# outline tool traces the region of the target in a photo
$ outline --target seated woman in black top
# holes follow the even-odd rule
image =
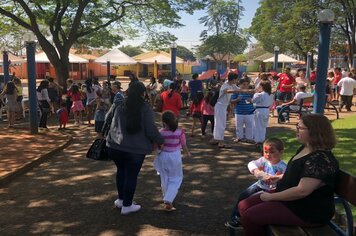
[[[245,230],[246,236],[255,235],[266,235],[265,226],[274,224],[283,225],[315,226],[327,223],[332,218],[335,209],[333,195],[337,173],[339,168],[338,162],[331,151],[334,147],[336,142],[334,131],[329,121],[325,116],[318,114],[310,114],[302,117],[297,126],[297,133],[296,138],[302,145],[289,162],[285,174],[277,184],[276,192],[272,193],[262,193],[254,195],[240,202],[238,206],[241,214],[241,223]]]

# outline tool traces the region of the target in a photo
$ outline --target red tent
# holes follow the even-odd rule
[[[216,71],[217,70],[209,70],[205,72],[200,76],[199,77],[198,79],[201,80],[203,80],[211,78]]]
[[[221,74],[221,79],[226,79],[229,72],[234,72],[232,73],[238,74],[238,70],[236,69],[229,69],[231,70],[227,70],[222,76]]]

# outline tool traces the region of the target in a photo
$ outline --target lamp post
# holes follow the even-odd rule
[[[35,53],[36,45],[34,33],[30,32],[24,35],[25,44],[26,48],[27,61],[28,83],[29,102],[30,108],[29,106],[30,118],[30,133],[33,134],[37,134],[38,132],[38,127],[37,106],[36,81],[36,72]]]
[[[314,113],[324,114],[324,109],[326,97],[326,82],[328,65],[329,53],[330,41],[331,27],[333,23],[335,17],[334,12],[329,9],[325,9],[320,12],[318,16],[320,32],[319,37],[318,57],[317,68],[317,74],[315,91],[314,98]]]
[[[177,45],[174,41],[171,45],[171,80],[175,80],[174,79],[176,75],[176,59],[177,49]]]
[[[274,58],[273,71],[278,72],[278,60],[279,48],[280,47],[276,46],[274,48]]]
[[[107,82],[110,83],[110,75],[111,77],[110,72],[110,63],[111,65],[110,60],[107,60]]]
[[[3,52],[3,68],[4,78],[4,82],[6,85],[9,80],[9,66],[8,53],[4,45],[2,52]]]
[[[306,74],[306,78],[310,79],[311,67],[311,60],[312,54],[313,53],[309,52],[307,54],[307,63]]]

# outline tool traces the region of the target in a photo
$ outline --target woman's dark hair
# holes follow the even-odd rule
[[[168,110],[164,112],[163,111],[162,118],[162,122],[166,124],[167,125],[169,130],[173,132],[178,128],[178,123],[177,119],[175,115],[172,111]]]
[[[236,80],[238,77],[238,75],[231,71],[230,72],[228,75],[228,81]]]
[[[39,87],[38,85],[37,91],[40,92],[44,89],[47,89],[49,85],[49,81],[45,79],[46,80],[43,80],[41,81]]]
[[[200,76],[196,73],[192,75],[192,79],[195,80]]]
[[[54,78],[52,77],[48,77],[48,81],[50,82],[54,82]]]
[[[7,83],[5,89],[5,94],[11,95],[14,94],[17,89],[14,83],[15,82],[10,81],[8,82]]]
[[[93,83],[91,84],[98,85],[100,86],[99,79],[98,77],[94,77],[91,82]]]
[[[216,71],[217,75],[216,77],[215,72],[213,76],[214,80],[219,81],[221,80],[220,75],[221,74]]]
[[[87,79],[86,81],[85,79],[86,88],[89,93],[93,92],[92,91],[92,80],[91,79]]]
[[[79,93],[79,86],[77,84],[73,84],[72,87],[72,93],[75,94]]]
[[[204,99],[205,101],[205,102],[209,104],[211,100],[214,95],[214,92],[210,91],[205,95]]]
[[[153,76],[151,76],[150,79],[150,83],[152,84],[156,83],[156,78]]]
[[[19,78],[15,77],[13,79],[14,84],[17,85],[21,85],[21,80]]]
[[[198,105],[204,98],[204,95],[202,91],[197,91],[194,98],[193,99],[193,103],[194,105]]]
[[[304,125],[308,128],[309,138],[310,138],[309,143],[309,144],[313,151],[318,150],[331,150],[335,147],[336,143],[336,139],[334,130],[331,124],[331,123],[326,116],[319,114],[309,114],[302,116],[302,121]]]
[[[271,85],[269,81],[265,81],[263,79],[260,83],[261,88],[262,86],[263,91],[264,91],[270,95],[271,93],[271,89],[272,91]]]
[[[174,83],[171,83],[169,87],[171,90],[169,93],[168,97],[171,98],[173,94],[177,89],[178,87],[177,83],[173,82]]]
[[[144,104],[144,97],[143,97],[145,90],[145,85],[140,82],[135,82],[137,83],[132,83],[128,89],[126,103],[126,115],[127,113],[126,131],[130,134],[134,134],[141,130],[141,118],[142,116],[141,111]]]

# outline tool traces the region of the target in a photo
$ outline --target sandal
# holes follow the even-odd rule
[[[219,144],[218,147],[221,148],[231,149],[232,147],[232,146],[225,144]]]
[[[176,208],[170,203],[164,203],[163,205],[163,209],[168,212],[171,212],[176,210]]]
[[[218,145],[220,143],[217,141],[213,140],[209,142],[211,145]]]

